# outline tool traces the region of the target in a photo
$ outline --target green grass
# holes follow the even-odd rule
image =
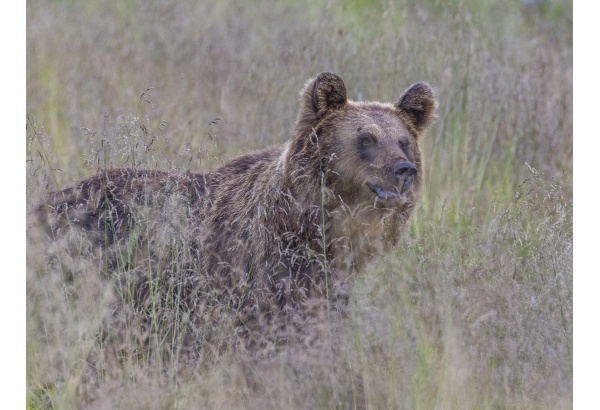
[[[91,254],[85,237],[51,244],[34,226],[27,229],[27,404],[30,409],[99,407],[132,408],[409,408],[568,408],[572,406],[572,257],[573,93],[572,1],[549,0],[529,9],[520,2],[363,1],[249,3],[164,1],[109,4],[29,1],[27,5],[27,206],[29,212],[48,191],[68,186],[102,168],[124,166],[204,172],[241,153],[286,141],[298,108],[298,92],[308,77],[327,69],[343,76],[351,99],[394,101],[412,82],[427,81],[434,87],[439,102],[438,119],[420,144],[425,157],[424,190],[403,244],[356,279],[348,321],[326,317],[314,326],[316,345],[289,347],[271,359],[238,356],[227,348],[233,330],[227,320],[199,335],[207,339],[202,365],[191,369],[179,364],[179,342],[191,325],[177,298],[181,288],[157,274],[170,265],[175,273],[186,262],[178,259],[186,240],[183,236],[158,258],[142,266],[150,285],[147,311],[154,337],[152,354],[135,351],[143,338],[134,316],[123,315],[125,335],[107,324],[117,283],[134,279],[123,269],[103,273],[103,264]],[[135,295],[123,292],[117,296],[124,306],[134,306]],[[99,381],[92,378],[87,361],[101,368]],[[122,249],[124,267],[134,250]]]

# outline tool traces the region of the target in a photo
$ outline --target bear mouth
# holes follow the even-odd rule
[[[386,190],[380,186],[369,182],[365,183],[369,188],[377,197],[379,199],[388,201],[389,200],[393,200],[403,198],[411,188],[414,177],[410,176],[404,180],[400,189],[395,188],[394,192]]]
[[[381,187],[375,184],[369,183],[367,183],[367,185],[372,192],[377,196],[377,198],[384,200],[389,200],[396,199],[399,197],[399,193],[392,192],[385,190]]]

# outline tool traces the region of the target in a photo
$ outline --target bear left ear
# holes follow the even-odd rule
[[[434,117],[435,105],[435,101],[432,89],[426,82],[419,82],[408,88],[397,101],[396,106],[401,112],[407,115],[418,132],[422,132],[429,124]]]
[[[347,102],[346,88],[344,83],[339,75],[329,72],[322,72],[315,78],[308,81],[302,92],[304,109],[308,110],[320,117],[326,112],[332,109],[339,109]]]

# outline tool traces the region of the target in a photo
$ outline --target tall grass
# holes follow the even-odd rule
[[[29,1],[27,5],[27,210],[44,200],[44,194],[92,175],[97,169],[123,166],[203,172],[240,153],[285,141],[296,114],[298,91],[307,78],[327,69],[343,76],[351,99],[394,101],[409,84],[423,80],[433,85],[439,102],[438,119],[421,144],[425,157],[424,191],[405,239],[398,249],[363,272],[352,289],[348,318],[323,313],[316,301],[311,321],[290,332],[288,347],[265,345],[261,354],[251,355],[230,349],[237,329],[223,318],[199,330],[178,299],[178,282],[161,277],[165,264],[174,263],[173,272],[183,273],[186,261],[177,258],[188,239],[173,220],[170,247],[138,269],[148,285],[147,305],[135,305],[135,278],[124,263],[112,270],[93,251],[86,236],[54,240],[31,224],[27,231],[27,401],[29,408],[567,408],[572,406],[572,3],[549,0],[528,5],[524,2],[348,1],[326,2],[213,2],[202,4],[175,1],[98,3]],[[202,359],[196,366],[186,366],[182,346],[192,329]],[[124,262],[133,251],[120,249]],[[141,317],[126,309],[146,309]],[[148,354],[135,349],[152,344]]]

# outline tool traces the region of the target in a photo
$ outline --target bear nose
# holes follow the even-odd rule
[[[409,162],[403,161],[405,162],[399,162],[394,165],[394,174],[399,178],[403,176],[416,176],[417,172],[417,169],[415,165]]]

